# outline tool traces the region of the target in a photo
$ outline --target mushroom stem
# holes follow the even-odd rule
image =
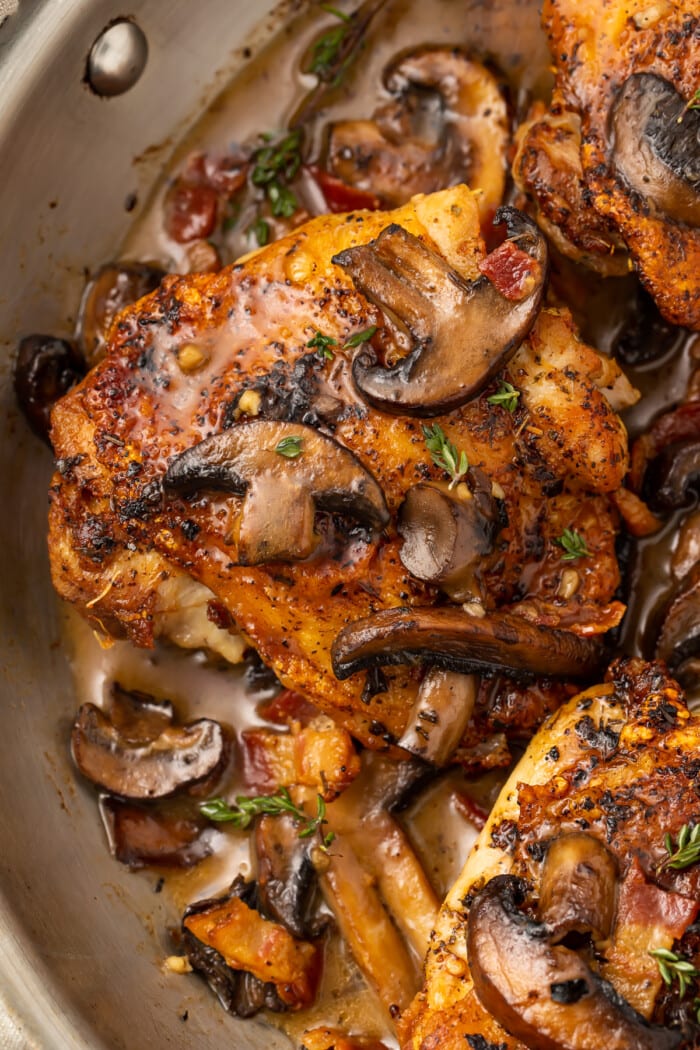
[[[514,678],[542,674],[552,676],[583,677],[595,671],[602,657],[602,646],[598,639],[582,637],[561,629],[539,626],[510,611],[493,611],[480,618],[469,614],[458,607],[446,607],[420,607],[387,609],[346,626],[334,640],[331,652],[334,674],[341,680],[367,667],[412,663],[424,660],[435,666],[465,673],[507,670]]]
[[[473,713],[478,687],[478,679],[473,675],[460,674],[435,667],[428,670],[420,686],[415,704],[409,716],[406,727],[397,745],[438,766],[445,765],[458,745]]]
[[[339,836],[334,842],[327,869],[320,877],[322,890],[356,962],[388,1012],[392,1015],[408,1006],[418,988],[418,976],[417,969],[402,938],[384,906],[367,872],[343,836]]]
[[[570,932],[591,933],[596,941],[602,941],[610,935],[615,917],[618,873],[615,859],[602,842],[590,835],[581,832],[563,835],[554,840],[549,847],[543,868],[540,885],[539,916],[553,931],[553,940],[560,941]]]

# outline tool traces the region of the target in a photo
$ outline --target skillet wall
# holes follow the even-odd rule
[[[163,975],[158,967],[167,951],[165,929],[176,918],[146,878],[131,876],[107,855],[92,792],[75,783],[66,746],[75,701],[65,657],[59,646],[59,613],[49,585],[46,552],[46,494],[52,459],[17,414],[11,389],[11,361],[17,337],[36,331],[67,335],[87,267],[109,259],[133,218],[124,209],[126,195],[137,192],[142,206],[149,186],[186,126],[242,62],[241,46],[259,46],[288,14],[304,6],[305,0],[290,0],[270,15],[272,0],[135,0],[125,9],[110,0],[20,0],[19,11],[0,27],[0,398],[2,403],[0,550],[0,996],[18,1020],[26,1045],[48,1050],[139,1050],[146,1047],[255,1050],[289,1045],[256,1024],[227,1017],[199,982]],[[126,13],[135,17],[147,34],[151,56],[141,81],[124,96],[101,101],[81,83],[91,42],[111,19]]]

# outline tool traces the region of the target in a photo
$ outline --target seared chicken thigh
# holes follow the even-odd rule
[[[626,432],[616,413],[637,397],[617,366],[580,342],[567,311],[537,309],[547,268],[521,247],[544,250],[524,218],[510,217],[521,233],[485,257],[476,199],[464,186],[414,200],[394,212],[322,216],[220,273],[166,278],[159,289],[116,317],[106,358],[54,408],[51,425],[58,467],[51,487],[50,548],[54,583],[62,596],[76,604],[101,635],[128,635],[137,645],[150,646],[177,604],[178,589],[193,580],[210,594],[209,615],[218,630],[239,630],[284,683],[307,696],[372,746],[385,746],[400,737],[419,687],[417,660],[440,658],[442,636],[419,627],[404,660],[394,643],[416,610],[424,617],[433,612],[459,634],[457,670],[496,665],[520,673],[589,674],[600,656],[597,638],[618,621],[624,608],[614,598],[619,579],[615,551],[616,515],[610,500],[628,469]],[[408,570],[397,515],[410,489],[427,486],[482,529],[480,555],[448,604],[449,584]],[[401,622],[385,632],[388,655],[369,654],[352,632],[357,624],[387,615]],[[404,408],[380,399],[402,395],[409,357],[433,403]],[[449,488],[443,461],[429,450],[440,433],[457,457]],[[477,383],[446,409],[440,382],[461,384],[468,372]],[[566,529],[584,539],[577,561],[563,560]],[[516,388],[512,404],[504,406],[496,374],[502,369]],[[464,632],[481,637],[476,660],[464,657]],[[400,662],[369,682],[361,668]],[[455,364],[458,343],[466,348],[468,366]],[[476,352],[497,356],[481,364]]]
[[[686,848],[700,820],[699,781],[700,720],[688,711],[679,687],[659,665],[621,659],[613,664],[605,682],[570,699],[538,732],[503,789],[461,875],[443,905],[427,954],[425,987],[402,1018],[403,1047],[417,1050],[494,1046],[516,1049],[548,1047],[588,1050],[696,1046],[697,1030],[693,997],[700,954],[696,926],[700,888],[700,849]],[[684,969],[688,976],[687,987],[665,978]]]

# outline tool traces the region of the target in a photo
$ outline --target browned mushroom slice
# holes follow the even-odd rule
[[[479,681],[473,676],[430,667],[420,686],[415,704],[410,714],[403,734],[397,744],[435,766],[444,765],[458,745],[473,713]]]
[[[588,834],[576,832],[559,836],[549,846],[540,881],[538,910],[540,919],[551,928],[553,942],[561,940],[570,932],[591,933],[596,941],[604,940],[610,935],[615,917],[618,873],[616,860],[602,842]]]
[[[54,404],[85,375],[85,363],[72,345],[65,340],[46,335],[29,335],[20,341],[13,375],[15,395],[19,406],[33,431],[43,440],[49,444],[50,415]]]
[[[254,837],[257,869],[258,898],[261,909],[268,917],[284,926],[297,939],[318,936],[320,923],[313,918],[313,903],[317,885],[317,876],[309,855],[311,846],[309,840],[299,838],[299,823],[289,815],[263,816],[257,823]]]
[[[491,493],[491,485],[479,470],[477,486],[466,498],[460,498],[430,484],[420,483],[409,490],[399,511],[397,528],[404,541],[400,553],[401,561],[411,574],[418,579],[437,585],[456,601],[465,601],[479,593],[474,577],[475,563],[491,551],[498,520],[498,516]]]
[[[343,251],[332,260],[349,273],[359,291],[405,325],[413,344],[410,352],[391,368],[382,367],[371,350],[361,349],[353,360],[353,379],[361,396],[376,407],[390,413],[430,417],[455,409],[477,395],[509,360],[534,323],[541,303],[547,274],[547,253],[545,241],[536,224],[513,208],[501,208],[494,223],[507,225],[508,241],[483,261],[487,273],[490,259],[503,264],[503,281],[485,276],[467,283],[436,253],[396,223],[386,228],[375,241]],[[509,287],[509,276],[518,273],[514,292]]]
[[[298,560],[310,556],[319,542],[313,528],[316,509],[343,514],[373,529],[379,530],[388,524],[390,517],[382,490],[372,475],[348,449],[310,426],[254,419],[206,439],[172,460],[164,478],[164,490],[188,495],[203,489],[220,489],[245,496],[238,531],[238,560],[240,564],[252,565],[277,560]]]
[[[135,263],[131,264],[106,264],[90,279],[85,288],[79,309],[77,329],[79,345],[90,367],[97,363],[104,354],[108,332],[115,317],[121,310],[157,288],[165,274],[162,270],[146,264]]]
[[[457,48],[425,47],[403,54],[389,64],[383,73],[384,86],[394,98],[377,109],[372,120],[349,120],[336,123],[330,131],[328,167],[345,182],[364,191],[375,193],[390,205],[402,204],[418,193],[429,193],[462,181],[482,191],[479,205],[482,216],[491,216],[503,199],[509,137],[507,107],[497,80],[490,71]]]
[[[115,859],[133,869],[154,865],[179,868],[191,867],[211,853],[211,848],[201,836],[207,828],[207,821],[200,815],[171,803],[140,805],[103,795],[100,799],[100,811],[107,835],[110,851]]]
[[[483,1005],[506,1030],[533,1050],[624,1050],[670,1050],[681,1043],[681,1032],[649,1026],[609,984],[593,973],[577,953],[560,945],[551,946],[548,926],[534,921],[521,910],[527,884],[514,876],[502,875],[491,879],[477,897],[468,914],[467,946],[470,968],[476,994]]]
[[[164,729],[155,739],[135,744],[124,737],[120,731],[97,707],[88,703],[80,708],[71,736],[74,760],[83,775],[109,793],[129,799],[153,799],[166,797],[200,782],[215,772],[225,758],[225,739],[221,726],[212,720],[202,719],[181,727],[172,726]]]
[[[402,607],[385,610],[349,625],[338,634],[332,646],[333,670],[340,680],[371,666],[412,663],[423,659],[439,667],[462,672],[508,670],[513,677],[533,675],[584,677],[596,670],[602,657],[601,641],[588,637],[581,637],[564,630],[536,625],[509,611],[496,611],[480,616],[471,615],[458,607]]]
[[[668,604],[664,614],[656,646],[655,654],[657,658],[664,660],[673,671],[679,672],[685,662],[697,656],[700,651],[700,564],[696,564],[679,585]]]
[[[649,497],[654,506],[665,509],[676,509],[690,502],[693,492],[697,492],[700,482],[700,441],[694,440],[673,445],[663,451],[650,469],[648,478],[645,482],[645,488],[649,493]]]
[[[617,99],[612,113],[613,151],[615,165],[630,187],[644,202],[646,208],[693,227],[700,225],[700,112],[689,106],[671,83],[655,74],[643,73],[629,76]]]

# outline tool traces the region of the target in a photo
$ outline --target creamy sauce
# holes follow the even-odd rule
[[[381,84],[382,69],[397,53],[422,44],[460,44],[480,58],[493,61],[510,86],[516,117],[522,118],[532,97],[545,97],[550,83],[549,58],[539,26],[536,4],[503,0],[466,3],[462,0],[397,0],[388,3],[371,27],[366,45],[343,85],[334,91],[308,128],[311,161],[320,155],[329,120],[370,116],[378,103],[388,98]],[[170,179],[191,152],[211,150],[221,153],[239,144],[251,144],[260,133],[284,129],[316,80],[299,72],[300,58],[320,31],[334,24],[333,17],[316,8],[296,19],[234,80],[181,144],[145,211],[121,248],[121,258],[154,261],[170,270],[187,271],[185,250],[164,234],[162,204]],[[103,703],[112,681],[174,701],[179,721],[208,716],[238,731],[262,723],[255,706],[264,695],[247,690],[242,671],[215,664],[200,653],[184,653],[165,646],[142,652],[121,641],[104,650],[81,619],[70,613],[67,633],[73,656],[78,702]],[[487,809],[494,801],[503,778],[492,775],[468,786],[461,772],[453,771],[438,779],[401,818],[437,894],[442,897],[456,878],[477,833],[455,803],[455,791],[467,792]],[[391,1024],[338,936],[329,938],[320,995],[311,1011],[269,1017],[297,1040],[306,1028],[325,1023],[375,1036],[394,1046]],[[213,853],[189,872],[163,871],[164,886],[178,917],[188,902],[225,892],[237,873],[253,874],[247,834],[215,829],[206,833]],[[676,535],[677,515],[658,536],[640,544],[635,573],[646,584],[628,617],[621,645],[628,652],[641,652],[653,626],[655,609],[670,589],[668,559]],[[646,396],[628,418],[631,435],[639,432],[657,411],[683,394],[691,361],[690,344],[680,353],[681,333],[664,358],[651,365],[627,371]],[[579,307],[584,334],[603,350],[609,350],[628,319],[624,282],[608,282],[606,286],[592,280]],[[230,253],[253,246],[232,234]],[[227,788],[238,788],[235,776]]]

